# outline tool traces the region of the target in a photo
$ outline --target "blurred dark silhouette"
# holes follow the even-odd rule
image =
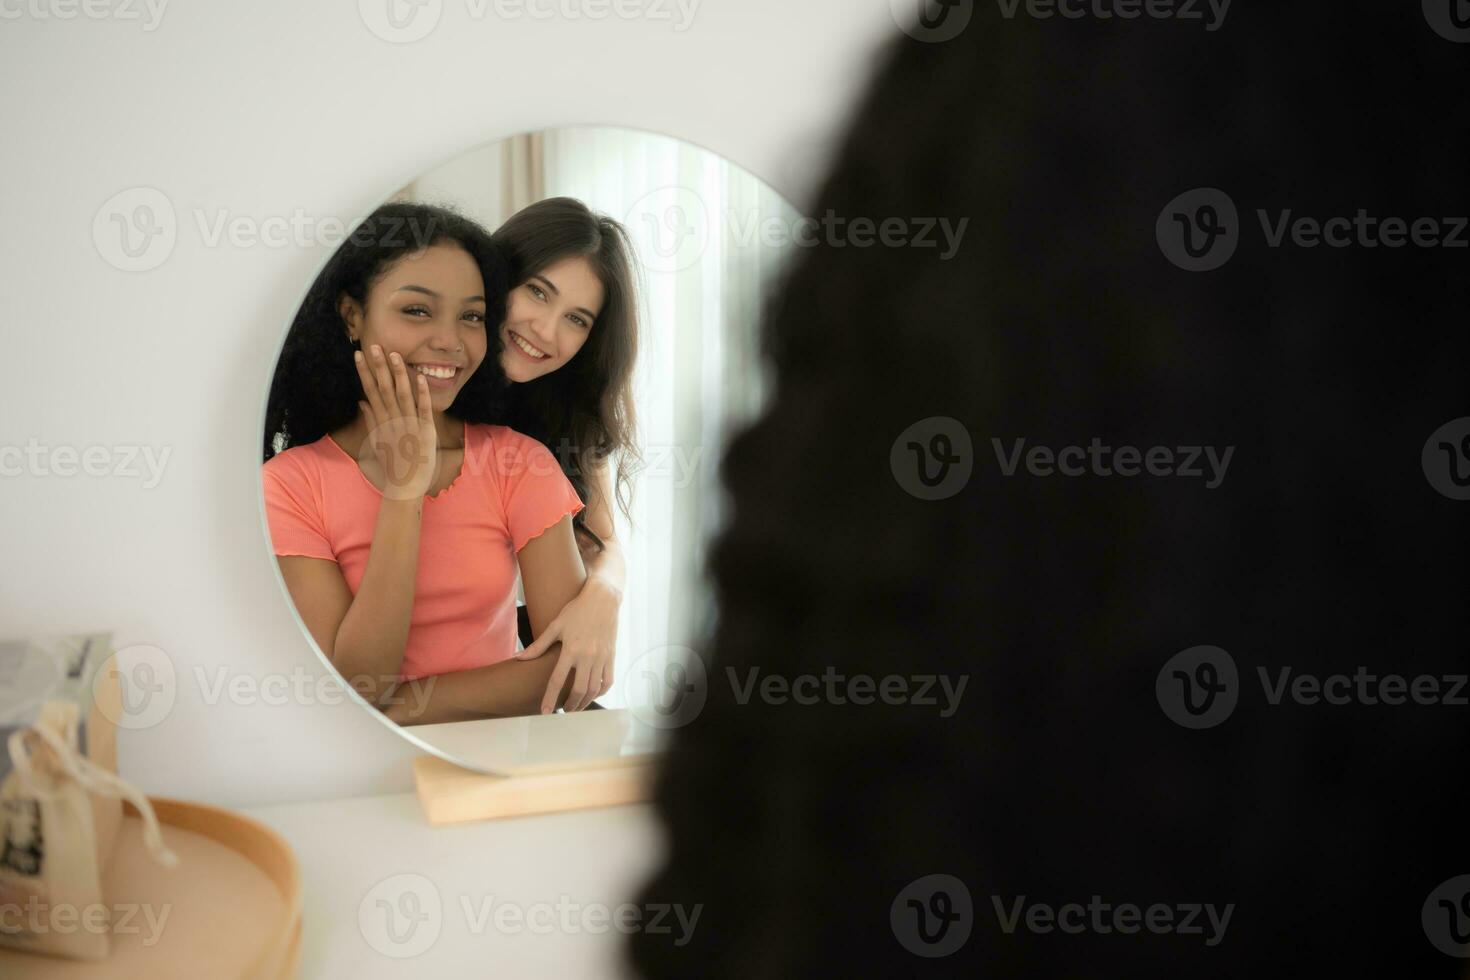
[[[657,808],[671,846],[640,900],[704,906],[689,943],[644,931],[630,939],[632,963],[644,977],[960,976],[1060,977],[1464,976],[1464,962],[1436,950],[1420,912],[1438,884],[1469,871],[1464,834],[1470,710],[1462,705],[1271,702],[1261,678],[1368,674],[1443,677],[1468,671],[1470,504],[1435,490],[1420,459],[1431,432],[1470,413],[1466,232],[1469,50],[1430,30],[1419,2],[1236,4],[1212,33],[1198,21],[1036,18],[983,3],[958,39],[931,44],[896,35],[808,214],[970,221],[958,255],[943,262],[939,248],[822,245],[803,250],[769,310],[763,338],[775,381],[766,411],[732,443],[722,467],[734,511],[711,556],[720,612],[708,653],[708,703],[676,736],[658,779]],[[1218,487],[1194,477],[1004,474],[1000,460],[1023,437],[1030,446],[1235,447]],[[1223,936],[1158,932],[1004,930],[997,908],[1093,901],[1234,906]],[[764,675],[968,676],[957,713],[935,705],[738,702],[752,667]],[[933,502],[906,492],[889,461],[898,434],[928,417],[956,418],[972,435],[974,472],[961,493]],[[1165,714],[1155,681],[1172,655],[1208,643],[1227,651],[1240,671],[1235,711],[1215,726],[1191,731]],[[1236,253],[1212,272],[1180,269],[1155,237],[1170,201],[1198,187],[1223,190],[1238,211]],[[892,904],[914,880],[948,874],[968,885],[973,932],[960,950],[942,958],[916,956],[889,918]],[[1286,218],[1359,218],[1342,247],[1269,238]],[[1436,220],[1440,247],[1383,244],[1388,218]],[[1455,901],[1433,907],[1429,929],[1470,928]],[[1202,235],[1210,215],[1195,201],[1177,207]]]

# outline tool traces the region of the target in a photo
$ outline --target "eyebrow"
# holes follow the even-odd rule
[[[543,275],[536,274],[531,277],[532,280],[538,280],[542,283],[555,295],[560,296],[560,290],[553,282]],[[594,321],[597,319],[597,315],[584,307],[574,307],[573,311],[584,313],[589,320]]]
[[[404,291],[408,291],[420,293],[436,299],[442,299],[440,294],[426,287],[411,284],[399,287],[395,292]],[[481,295],[474,295],[466,298],[463,302],[486,302],[485,297]]]

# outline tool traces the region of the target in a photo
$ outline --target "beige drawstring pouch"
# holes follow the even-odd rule
[[[122,798],[135,805],[144,822],[144,842],[155,859],[167,868],[177,865],[177,857],[164,846],[158,821],[149,800],[135,788],[77,753],[78,706],[65,701],[47,701],[33,726],[11,733],[7,746],[14,767],[0,787],[0,945],[34,953],[88,960],[106,959],[110,951],[111,907],[104,904],[102,890],[104,852],[98,841],[99,810],[108,820],[113,807],[120,813]]]

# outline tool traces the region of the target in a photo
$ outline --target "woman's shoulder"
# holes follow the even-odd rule
[[[542,474],[562,471],[550,449],[533,437],[503,425],[483,423],[467,423],[467,429],[470,434],[466,444],[474,447],[476,462],[482,463],[485,470],[502,477],[523,475],[527,473]]]
[[[281,479],[320,479],[339,457],[345,458],[345,451],[332,442],[330,435],[325,435],[314,442],[290,447],[278,452],[263,464],[263,471]]]
[[[550,450],[541,442],[533,437],[503,425],[486,423],[467,423],[468,429],[472,430],[477,438],[487,444],[494,446],[496,450],[512,450],[521,454],[534,452],[538,450],[549,454]]]

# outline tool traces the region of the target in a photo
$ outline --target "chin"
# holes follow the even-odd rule
[[[507,357],[501,364],[502,370],[507,380],[511,383],[522,383],[532,380],[539,375],[527,371],[524,365]]]

